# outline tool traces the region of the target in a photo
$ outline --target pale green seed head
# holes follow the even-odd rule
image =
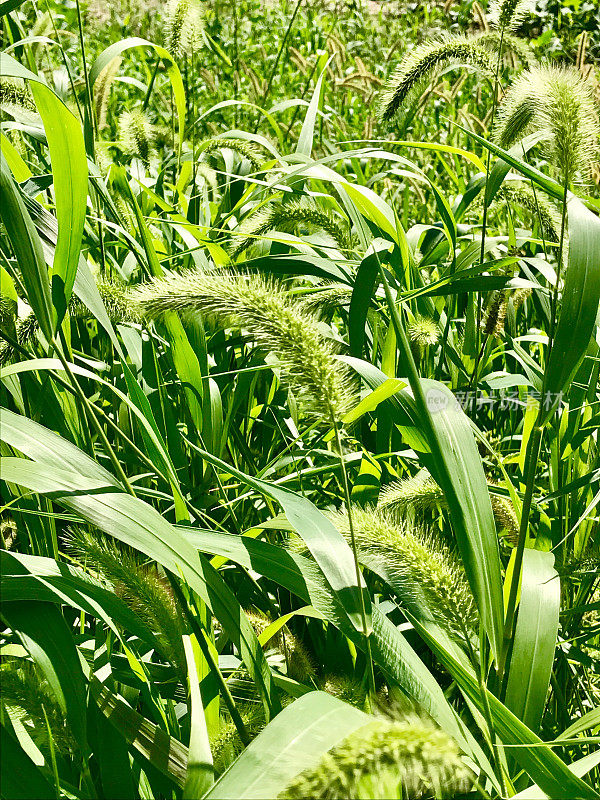
[[[258,173],[265,161],[265,157],[263,152],[255,143],[242,139],[231,137],[215,137],[213,138],[204,140],[197,145],[196,150],[203,160],[207,160],[221,150],[226,149],[237,153],[240,157],[248,160],[253,170]]]
[[[322,230],[329,234],[337,246],[344,251],[350,249],[351,243],[348,229],[329,211],[318,206],[316,202],[307,198],[272,204],[251,215],[240,228],[238,241],[232,252],[232,257],[236,257],[271,230],[279,230],[283,232],[296,232],[300,226],[305,226],[315,230]]]
[[[440,329],[437,323],[431,318],[418,315],[408,326],[408,334],[410,341],[422,349],[428,346],[436,344],[440,337],[441,333]]]
[[[341,418],[352,402],[353,396],[346,368],[336,357],[331,344],[323,338],[317,319],[291,297],[277,284],[258,275],[216,270],[211,272],[197,270],[153,280],[132,294],[134,299],[148,318],[156,318],[169,311],[190,314],[198,313],[222,326],[239,328],[264,351],[273,353],[278,359],[282,378],[293,391],[307,413],[317,415],[327,420]]]
[[[535,10],[536,3],[535,0],[492,0],[489,5],[488,18],[491,25],[500,29],[511,30],[517,30],[527,16]]]
[[[468,788],[470,774],[462,762],[457,745],[448,735],[427,720],[416,715],[412,715],[401,721],[375,720],[352,734],[320,758],[318,763],[299,774],[278,797],[290,800],[340,800],[350,798],[357,800],[375,800],[379,798],[395,798],[448,797]]]
[[[476,607],[462,565],[446,546],[417,522],[409,523],[404,519],[398,521],[381,509],[352,507],[352,516],[359,553],[381,565],[389,576],[399,600],[405,604],[412,612],[435,620],[456,635],[462,637],[466,631],[477,631],[478,619]],[[348,516],[340,512],[330,515],[335,525],[344,535],[349,536]]]
[[[600,135],[600,125],[589,83],[573,68],[545,66],[531,69],[521,74],[514,83],[500,106],[495,132],[495,139],[505,150],[528,133],[539,132],[546,143],[546,155],[568,182],[588,180],[597,158]]]
[[[167,9],[165,43],[165,47],[174,57],[179,58],[191,50],[196,50],[200,44],[203,24],[203,17],[201,5],[198,0],[170,0]]]
[[[494,68],[492,56],[489,50],[478,43],[476,37],[448,36],[439,40],[426,42],[416,47],[405,56],[391,77],[381,97],[380,104],[380,114],[383,121],[391,120],[427,82],[432,80],[441,70],[451,67],[471,67],[492,78]]]
[[[358,708],[363,708],[366,697],[366,690],[364,686],[354,678],[343,675],[337,675],[329,674],[324,677],[321,686],[322,690],[343,701]]]
[[[144,164],[149,165],[153,142],[153,132],[152,127],[144,112],[139,109],[134,109],[136,110],[123,112],[119,119],[119,131],[122,144],[126,152],[140,159]]]

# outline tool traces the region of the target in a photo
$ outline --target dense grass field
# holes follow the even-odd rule
[[[600,455],[600,191],[600,9],[594,0],[514,0],[423,2],[344,0],[2,0],[0,211],[1,667],[1,798],[134,800],[505,798],[600,798]]]

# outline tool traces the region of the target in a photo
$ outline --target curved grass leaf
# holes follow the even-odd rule
[[[305,694],[284,710],[264,729],[217,782],[212,790],[205,796],[205,800],[261,800],[277,797],[297,774],[316,765],[324,754],[350,734],[373,721],[373,717],[324,692],[312,692]]]
[[[58,323],[62,322],[72,291],[80,254],[87,201],[88,171],[83,132],[79,121],[39,76],[27,70],[9,56],[3,53],[0,57],[0,74],[29,80],[34,99],[43,122],[52,164],[54,193],[58,226],[58,238],[52,267],[51,290]]]
[[[588,210],[578,198],[571,196],[568,201],[569,241],[569,253],[560,308],[560,314],[544,377],[544,398],[551,398],[552,402],[545,403],[543,422],[547,421],[555,410],[586,353],[596,322],[600,300],[600,218]]]
[[[560,611],[560,580],[554,566],[554,557],[552,553],[528,549],[524,550],[521,584],[521,595],[505,702],[509,709],[533,731],[537,732],[541,724],[554,658]]]
[[[166,49],[147,40],[137,37],[130,37],[113,44],[106,48],[97,58],[91,68],[89,75],[90,91],[92,91],[95,82],[102,71],[112,60],[127,50],[143,47],[153,49],[158,57],[165,63],[168,76],[171,82],[177,111],[179,135],[179,149],[183,143],[186,109],[184,84],[179,68],[171,55]]]
[[[255,634],[233,593],[206,559],[197,553],[158,512],[142,501],[127,494],[115,492],[114,486],[79,473],[50,467],[43,463],[31,462],[21,458],[4,458],[2,464],[4,480],[29,488],[37,493],[50,495],[59,503],[77,513],[81,518],[102,531],[154,559],[175,575],[183,577],[214,614],[239,650],[242,658],[259,689],[269,717],[280,709],[270,670]]]

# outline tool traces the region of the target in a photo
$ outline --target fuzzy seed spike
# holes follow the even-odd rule
[[[410,340],[421,349],[431,345],[435,345],[439,339],[441,332],[439,326],[433,319],[418,315],[408,327],[408,335]]]
[[[149,163],[153,144],[152,140],[153,136],[152,128],[144,112],[139,109],[134,109],[136,110],[123,112],[119,119],[119,128],[121,141],[126,151],[130,154],[138,158],[147,166]]]
[[[494,53],[498,53],[501,41],[503,52],[512,53],[518,57],[521,62],[528,66],[533,66],[536,60],[535,55],[529,42],[514,35],[507,31],[501,34],[496,30],[489,30],[477,35],[476,40],[480,45],[489,49]]]
[[[352,400],[346,368],[336,359],[332,347],[322,338],[316,317],[294,302],[287,293],[274,282],[255,275],[217,270],[211,272],[195,270],[151,281],[132,295],[148,318],[159,318],[166,312],[173,311],[185,314],[199,313],[223,326],[241,328],[263,351],[275,353],[280,362],[282,376],[308,412],[330,419],[340,419],[348,408]]]
[[[491,25],[501,30],[517,30],[527,16],[535,10],[536,3],[535,0],[492,0],[489,7],[488,18]]]
[[[197,152],[201,155],[202,159],[206,159],[221,149],[228,149],[234,151],[241,157],[247,159],[250,163],[254,171],[259,172],[265,160],[264,155],[260,148],[253,143],[245,140],[231,137],[218,137],[205,140],[197,145]]]
[[[457,744],[444,732],[426,719],[415,715],[411,715],[400,721],[375,720],[347,737],[339,744],[323,755],[316,765],[299,774],[279,796],[279,800],[329,800],[382,798],[453,797],[455,793],[468,788],[470,774],[461,761]]]
[[[10,660],[0,671],[0,682],[3,704],[19,711],[22,716],[30,719],[41,733],[38,744],[47,754],[50,749],[47,726],[49,726],[53,742],[62,754],[67,755],[77,750],[77,744],[67,724],[59,704],[51,692],[49,687],[33,664],[24,661],[20,662]]]
[[[170,0],[167,10],[165,46],[174,57],[181,58],[189,49],[197,49],[200,40],[203,23],[202,9],[198,0]]]
[[[241,240],[235,248],[232,255],[236,257],[256,241],[256,239],[275,229],[287,232],[293,232],[302,224],[309,226],[314,229],[322,230],[329,234],[339,248],[344,250],[351,248],[347,230],[332,213],[319,207],[316,202],[305,197],[300,200],[293,200],[282,203],[275,203],[250,216],[248,220],[241,226],[240,234]]]
[[[157,636],[162,656],[176,667],[181,676],[185,676],[187,672],[182,640],[183,631],[179,609],[168,585],[159,574],[154,565],[146,566],[141,563],[136,555],[115,542],[103,536],[95,536],[80,527],[67,532],[68,547],[74,555],[93,569],[98,571],[105,580],[112,584],[115,592],[140,618]]]
[[[476,38],[461,36],[447,36],[439,40],[428,41],[416,47],[405,56],[391,77],[386,88],[382,94],[380,106],[380,114],[383,121],[390,121],[413,94],[421,88],[443,68],[467,66],[475,69],[492,78],[494,70],[490,51],[479,44]]]
[[[488,307],[487,314],[484,326],[484,331],[486,335],[491,336],[502,337],[504,330],[504,325],[507,309],[508,293],[504,290],[498,290],[493,293]]]
[[[22,81],[10,78],[2,77],[0,80],[0,106],[7,108],[9,110],[14,109],[24,111],[31,113],[38,113],[31,93],[28,86]]]
[[[122,61],[122,57],[116,56],[103,68],[94,84],[94,104],[97,123],[100,130],[106,126],[107,122],[107,109],[110,92],[114,80],[118,73]]]
[[[526,185],[514,187],[510,186],[504,187],[497,192],[495,202],[511,206],[517,204],[530,212],[541,224],[546,240],[552,242],[558,242],[560,238],[561,219],[558,213],[540,192],[534,193],[530,186]]]
[[[589,83],[575,69],[550,66],[531,68],[516,80],[500,106],[495,133],[496,140],[505,150],[530,131],[539,131],[547,143],[548,157],[559,169],[564,179],[569,183],[579,179],[585,182],[589,179],[598,154],[600,135],[600,123]]]
[[[394,575],[394,589],[402,595],[399,599],[419,615],[432,618],[450,630],[456,636],[463,637],[466,631],[476,631],[478,623],[477,610],[463,568],[448,548],[416,522],[410,525],[405,520],[396,521],[382,509],[352,507],[352,513],[359,553],[367,554],[376,561],[381,561],[388,573]],[[349,536],[348,518],[346,514],[338,512],[330,517],[342,534]]]

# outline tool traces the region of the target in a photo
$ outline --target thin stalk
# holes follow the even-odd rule
[[[483,264],[485,256],[485,244],[487,227],[488,207],[488,186],[490,170],[491,156],[491,152],[488,148],[486,160],[486,176],[485,180],[482,224],[480,258],[480,264]],[[503,26],[500,33],[500,38],[493,90],[491,118],[490,119],[490,130],[492,132],[496,113],[500,70],[505,29]],[[482,304],[481,293],[477,293],[477,305],[476,348],[477,353],[470,383],[471,386],[476,378],[481,353],[479,347],[479,337],[482,319]]]
[[[76,0],[79,38],[80,44],[85,86],[86,113],[88,118],[89,126],[89,130],[85,131],[85,137],[86,150],[92,159],[95,160],[95,143],[98,133],[92,101],[92,97],[87,64],[80,4],[80,0]],[[100,200],[97,192],[94,192],[94,197],[97,214],[97,222],[100,256],[100,270],[102,275],[105,275],[106,263],[101,214]],[[84,120],[84,129],[86,128]]]
[[[60,41],[59,34],[55,21],[50,9],[49,0],[45,0],[46,9],[49,16],[62,57],[63,62],[68,76],[74,100],[76,104],[80,118],[83,123],[83,116],[77,95],[73,78],[69,63],[67,59],[65,51]]]
[[[176,578],[167,571],[167,575],[173,591],[185,613],[188,621],[204,657],[211,668],[218,683],[225,704],[240,736],[242,743],[247,747],[251,739],[236,706],[228,686],[215,660],[205,637],[204,631],[197,619],[190,609]]]
[[[135,497],[135,493],[114,451],[107,438],[105,433],[94,412],[87,397],[79,385],[70,367],[69,363],[64,356],[60,347],[54,338],[51,343],[55,350],[79,398],[90,421],[101,441],[117,475],[122,482],[128,493]]]
[[[506,666],[507,656],[513,636],[518,591],[520,582],[524,551],[527,541],[530,515],[534,490],[536,473],[543,433],[543,428],[540,423],[542,405],[536,423],[531,433],[527,448],[526,459],[526,481],[522,507],[518,540],[515,552],[515,557],[506,612],[502,652],[498,669],[499,679],[502,680]]]
[[[147,110],[149,102],[151,96],[158,72],[161,61],[158,57],[148,87],[142,106],[142,110],[145,111]]]
[[[302,0],[297,0],[294,10],[291,17],[283,39],[281,43],[277,54],[276,59],[268,79],[267,84],[260,103],[261,107],[263,106],[267,99],[270,92],[273,80],[278,67],[280,59],[282,55],[291,31],[295,19],[302,3]],[[254,129],[254,133],[256,133],[258,129],[260,121],[259,117]]]
[[[86,55],[84,39],[80,0],[76,0],[76,4],[78,25],[79,39],[81,51],[85,86],[85,92],[86,108],[89,121],[91,137],[91,141],[85,143],[89,146],[89,153],[94,159],[94,140],[96,133],[95,119],[93,111],[91,93],[86,59]]]
[[[564,176],[563,185],[564,194],[562,203],[561,224],[559,246],[557,256],[557,264],[556,281],[553,293],[551,308],[550,330],[548,352],[549,357],[553,344],[556,325],[556,315],[558,300],[559,286],[563,262],[565,233],[566,233],[567,211],[567,194],[571,179],[567,171]]]
[[[356,581],[360,594],[360,612],[366,651],[368,679],[370,691],[375,695],[375,687],[374,672],[369,630],[366,617],[366,610],[364,598],[363,580],[360,567],[351,507],[351,496],[346,467],[343,455],[340,431],[340,427],[332,412],[331,420],[335,433],[336,442],[341,468],[344,497],[347,513],[351,545],[354,558]]]

